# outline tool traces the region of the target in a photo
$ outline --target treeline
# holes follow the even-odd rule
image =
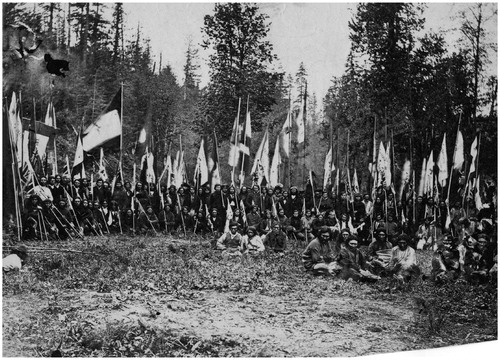
[[[429,32],[421,35],[424,24],[423,5],[407,3],[369,3],[357,5],[356,11],[349,23],[351,46],[344,75],[334,79],[324,99],[326,119],[331,123],[325,123],[324,133],[328,133],[330,124],[335,129],[340,127],[340,136],[335,140],[343,144],[345,149],[347,130],[350,130],[350,167],[367,169],[373,157],[373,132],[378,141],[392,142],[394,146],[395,167],[400,169],[406,159],[413,161],[412,166],[418,173],[423,158],[429,156],[432,149],[438,155],[444,133],[446,134],[448,158],[451,164],[454,149],[458,123],[464,136],[466,155],[477,133],[481,132],[481,147],[479,171],[493,176],[497,171],[497,77],[485,78],[484,69],[489,62],[488,52],[496,49],[496,44],[489,43],[485,23],[496,19],[496,5],[475,3],[459,13],[458,22],[461,36],[457,50],[449,51],[443,34]],[[366,170],[361,177],[366,183],[369,175]]]
[[[231,3],[215,4],[213,13],[206,15],[202,26],[203,40],[201,44],[188,43],[182,81],[175,76],[166,59],[153,62],[148,38],[138,26],[131,39],[125,38],[126,18],[122,3],[55,3],[35,4],[3,3],[3,24],[26,23],[45,40],[35,56],[42,58],[45,53],[70,61],[71,72],[67,78],[55,78],[46,73],[44,61],[30,58],[25,63],[4,65],[3,97],[9,97],[12,91],[21,91],[23,116],[43,119],[49,100],[55,105],[58,128],[62,130],[57,142],[58,154],[74,155],[77,132],[94,120],[123,83],[124,92],[123,131],[124,137],[123,170],[131,176],[132,162],[143,154],[134,154],[135,144],[150,107],[158,174],[163,167],[162,159],[169,151],[175,155],[181,134],[186,163],[194,165],[201,136],[209,136],[215,131],[219,139],[223,181],[230,172],[227,160],[232,125],[241,99],[240,124],[244,120],[247,108],[251,114],[253,136],[251,154],[255,153],[264,129],[269,128],[271,153],[291,105],[293,116],[297,114],[307,88],[307,65],[301,63],[296,74],[287,74],[279,70],[279,59],[267,37],[271,25],[269,17],[255,4]],[[480,172],[496,174],[496,149],[497,135],[496,116],[497,78],[484,79],[484,70],[492,44],[487,43],[485,25],[496,8],[493,4],[474,4],[459,18],[463,40],[458,51],[449,52],[442,34],[428,33],[419,37],[423,26],[422,4],[370,3],[358,5],[349,24],[351,47],[344,75],[334,79],[324,99],[324,109],[319,108],[316,94],[307,93],[306,155],[292,140],[292,153],[306,158],[292,157],[291,169],[307,164],[309,169],[321,174],[325,153],[333,142],[335,165],[344,166],[348,150],[350,170],[357,168],[361,183],[368,183],[368,164],[373,158],[373,132],[376,124],[376,139],[393,142],[396,172],[406,158],[411,158],[417,173],[423,157],[427,157],[432,148],[437,155],[443,134],[447,133],[449,162],[452,155],[459,118],[467,150],[477,131],[481,132]],[[199,87],[198,52],[200,48],[213,50],[209,59],[210,79],[205,89]],[[117,152],[107,152],[108,166],[114,173],[118,157]],[[291,172],[292,182],[300,180],[295,171]],[[346,150],[348,132],[351,142]],[[59,158],[59,169],[65,159]]]

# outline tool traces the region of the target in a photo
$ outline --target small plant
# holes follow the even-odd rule
[[[440,309],[436,300],[432,299],[427,300],[419,297],[415,297],[414,302],[416,307],[415,312],[417,319],[423,318],[427,321],[428,329],[432,334],[436,334],[440,332],[445,319],[445,312]]]

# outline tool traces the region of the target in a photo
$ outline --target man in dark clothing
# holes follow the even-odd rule
[[[366,258],[367,262],[370,268],[373,273],[378,274],[383,271],[388,264],[390,259],[391,253],[393,246],[387,239],[386,229],[378,229],[376,233],[376,238],[369,244]]]
[[[105,190],[103,185],[103,181],[102,179],[98,179],[96,183],[96,185],[93,189],[93,200],[95,205],[95,201],[98,201],[100,205],[101,202],[105,200]]]
[[[216,208],[219,214],[225,213],[226,204],[224,204],[223,193],[222,195],[221,188],[221,184],[216,184],[214,190],[215,190],[210,196],[210,208]]]
[[[286,247],[287,237],[285,233],[280,229],[280,224],[277,222],[275,222],[270,233],[265,236],[263,241],[265,248],[275,252],[276,253],[283,253]]]
[[[128,208],[129,208],[131,203],[129,198],[127,195],[126,191],[123,187],[121,181],[117,181],[115,185],[114,192],[112,196],[112,200],[116,201],[117,207],[119,211],[123,211]]]
[[[257,205],[254,205],[251,213],[247,214],[247,220],[248,226],[254,226],[256,227],[260,225],[261,219],[259,212],[259,209]]]
[[[51,189],[53,199],[53,203],[58,204],[59,200],[65,198],[65,192],[64,188],[61,184],[61,177],[60,175],[56,175],[55,179],[55,183]]]
[[[224,231],[225,222],[223,217],[218,212],[217,208],[213,208],[207,220],[208,225],[211,230],[212,231],[216,233],[223,233]]]
[[[285,214],[289,217],[293,216],[293,211],[298,210],[300,213],[303,205],[303,202],[301,196],[299,195],[297,187],[293,186],[290,189],[290,194],[285,209]]]
[[[306,271],[310,271],[315,275],[333,273],[336,269],[335,258],[334,260],[333,252],[330,245],[330,233],[328,227],[323,227],[320,232],[320,238],[314,238],[305,249],[302,255],[302,261]]]

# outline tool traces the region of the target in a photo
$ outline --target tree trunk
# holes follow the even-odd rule
[[[68,55],[70,54],[71,38],[71,30],[70,26],[71,12],[71,5],[72,4],[68,3],[67,23],[68,28],[67,39],[67,49]]]
[[[87,57],[87,46],[88,42],[89,26],[89,19],[90,3],[85,4],[85,16],[84,27],[83,36],[81,40],[82,52],[82,59],[84,69],[86,67]]]

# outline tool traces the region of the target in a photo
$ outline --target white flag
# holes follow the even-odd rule
[[[200,182],[199,186],[208,182],[208,168],[207,163],[204,146],[204,139],[201,140],[200,148],[198,153],[197,162],[195,170],[194,181],[195,185],[198,181],[198,176],[200,176]]]
[[[425,188],[424,191],[426,195],[427,193],[428,198],[432,196],[433,192],[433,182],[434,178],[433,173],[434,163],[433,154],[433,150],[432,150],[427,161],[426,168],[426,172],[425,176],[426,176],[425,184]]]
[[[445,186],[447,178],[448,178],[448,171],[447,169],[448,165],[447,161],[446,142],[446,132],[443,137],[443,140],[441,150],[439,154],[438,161],[439,173],[438,178],[439,184],[443,187]]]
[[[296,119],[296,121],[298,129],[297,138],[297,142],[300,144],[304,142],[305,140],[305,129],[304,108],[304,102],[302,101],[298,115]]]
[[[272,162],[270,172],[270,177],[269,181],[272,187],[276,186],[279,182],[279,167],[281,163],[280,148],[279,143],[279,139],[280,138],[276,139],[276,144]]]
[[[472,142],[470,153],[472,157],[472,161],[470,167],[469,174],[475,172],[476,168],[476,161],[478,150],[478,140],[477,136],[476,136],[473,143]]]
[[[464,162],[464,143],[462,133],[458,131],[455,149],[454,154],[454,161],[453,168],[457,170],[461,169]]]
[[[282,131],[280,132],[280,136],[282,143],[282,147],[286,157],[288,158],[290,155],[290,134],[292,130],[291,117],[291,113],[289,110],[287,116],[285,123],[283,125]]]
[[[331,182],[331,174],[333,162],[332,159],[332,149],[330,148],[327,154],[326,154],[324,166],[324,176],[323,187],[326,188]]]
[[[259,185],[262,181],[263,177],[265,177],[267,181],[269,178],[269,139],[268,130],[266,129],[263,137],[256,154],[253,166],[251,172],[253,174],[258,174],[259,180]]]

